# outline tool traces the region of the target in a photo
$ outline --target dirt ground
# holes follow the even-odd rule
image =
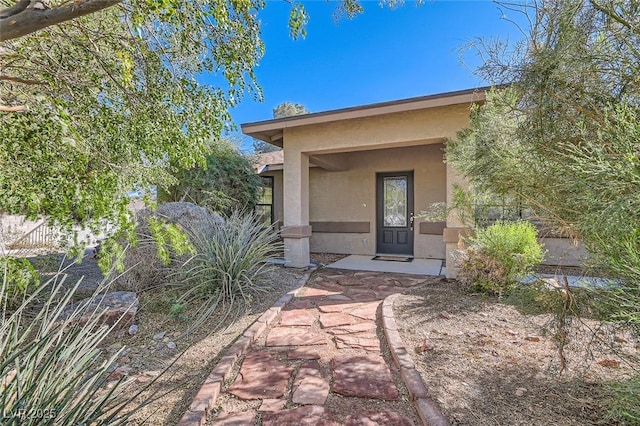
[[[526,315],[514,306],[485,295],[472,294],[463,290],[456,282],[434,277],[427,285],[411,290],[397,299],[394,305],[394,311],[401,335],[432,395],[453,425],[584,425],[599,424],[606,412],[608,395],[603,383],[607,381],[627,377],[635,373],[623,356],[640,357],[640,344],[630,336],[618,333],[591,320],[574,320],[565,353],[567,360],[566,369],[560,374],[561,364],[554,338],[553,317],[549,315]]]

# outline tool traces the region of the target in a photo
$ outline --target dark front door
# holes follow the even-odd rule
[[[377,253],[386,254],[413,255],[413,172],[399,172],[397,173],[378,173],[377,178]]]

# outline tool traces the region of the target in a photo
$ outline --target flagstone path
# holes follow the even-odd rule
[[[385,344],[380,319],[380,306],[383,299],[425,281],[425,277],[400,274],[323,269],[313,275],[311,280],[280,310],[279,317],[256,333],[260,335],[250,344],[245,342],[246,348],[244,359],[231,371],[228,364],[236,360],[232,357],[223,357],[215,369],[227,367],[224,384],[217,383],[215,403],[209,403],[209,425],[261,425],[265,426],[310,425],[418,425],[422,423],[416,412]]]

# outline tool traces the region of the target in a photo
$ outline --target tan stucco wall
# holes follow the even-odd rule
[[[357,222],[370,222],[372,232],[359,234],[345,233],[313,233],[310,242],[311,251],[336,253],[372,255],[376,253],[376,172],[389,172],[414,171],[414,192],[415,214],[428,208],[431,203],[444,201],[446,196],[445,182],[446,170],[443,161],[442,143],[410,147],[345,153],[349,167],[347,171],[330,172],[319,168],[310,168],[310,222],[334,221]],[[422,258],[444,258],[444,244],[441,235],[426,235],[420,234],[417,220],[414,229],[414,256]]]

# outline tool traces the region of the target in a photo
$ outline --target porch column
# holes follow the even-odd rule
[[[300,268],[306,267],[310,264],[309,241],[311,234],[311,227],[309,223],[309,157],[302,153],[285,149],[284,162],[283,188],[284,196],[284,226],[281,231],[284,243],[285,266]]]
[[[461,221],[456,211],[449,213],[446,222],[446,227],[443,233],[443,239],[445,243],[446,263],[446,278],[456,278],[457,274],[457,268],[455,264],[455,254],[459,247],[460,236],[465,234],[468,230]],[[463,188],[467,188],[468,184],[453,167],[450,163],[446,163],[446,202],[448,206],[453,205],[454,195],[454,185],[458,185]]]

